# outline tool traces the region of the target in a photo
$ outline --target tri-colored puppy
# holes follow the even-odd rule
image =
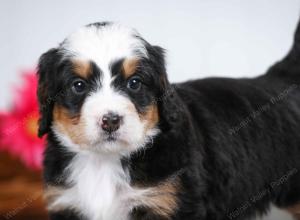
[[[243,219],[259,214],[265,213],[272,204],[299,214],[300,208],[300,163],[300,28],[296,34],[295,43],[289,54],[280,62],[274,65],[265,75],[251,79],[214,78],[191,81],[179,84],[170,84],[167,78],[163,49],[148,43],[135,30],[112,23],[95,23],[84,27],[69,36],[57,47],[50,50],[41,56],[38,69],[39,81],[38,93],[41,116],[38,135],[48,134],[48,142],[44,160],[45,174],[45,193],[51,220],[75,219],[98,220],[210,220]]]

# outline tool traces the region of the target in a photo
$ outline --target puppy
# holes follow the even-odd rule
[[[51,220],[79,219],[92,220],[214,220],[237,219],[241,220],[266,213],[271,204],[290,211],[299,218],[300,202],[300,27],[296,32],[295,43],[288,55],[281,61],[272,66],[265,75],[250,79],[211,78],[170,85],[167,76],[164,58],[164,50],[147,42],[135,30],[112,23],[94,23],[80,29],[65,39],[58,47],[51,49],[41,56],[38,67],[39,84],[38,95],[41,117],[39,123],[39,136],[47,135],[47,145],[44,162],[45,195]]]

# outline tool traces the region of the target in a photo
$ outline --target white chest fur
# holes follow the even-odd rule
[[[73,208],[86,216],[91,220],[113,220],[117,219],[122,220],[127,220],[130,211],[133,207],[135,202],[135,198],[142,194],[144,190],[133,189],[129,184],[130,180],[128,175],[123,169],[119,158],[108,156],[103,156],[88,154],[77,155],[66,170],[66,174],[68,177],[68,181],[72,187],[64,190],[55,199],[49,207],[55,209],[55,207],[66,207]]]
[[[78,153],[65,170],[65,175],[70,186],[66,188],[60,188],[56,186],[48,186],[45,196],[48,201],[48,209],[54,212],[66,209],[73,209],[77,212],[86,216],[88,220],[129,220],[130,211],[135,207],[141,206],[150,209],[152,212],[164,217],[165,219],[169,219],[178,207],[177,193],[180,188],[180,183],[178,178],[180,172],[161,182],[155,186],[149,187],[134,187],[130,185],[130,178],[128,173],[122,167],[120,158],[115,156],[106,156],[87,153]]]

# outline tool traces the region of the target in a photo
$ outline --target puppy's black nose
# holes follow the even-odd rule
[[[102,116],[102,122],[101,126],[103,130],[109,132],[113,132],[119,129],[121,123],[122,117],[115,113],[111,113],[111,112]]]

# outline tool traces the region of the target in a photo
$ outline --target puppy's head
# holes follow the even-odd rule
[[[159,132],[158,125],[160,121],[160,101],[164,95],[169,85],[166,75],[163,50],[157,46],[152,46],[139,36],[134,30],[111,23],[96,23],[84,27],[69,36],[56,48],[50,50],[41,56],[38,67],[39,81],[38,92],[41,116],[40,120],[39,135],[41,136],[51,130],[61,143],[74,151],[88,150],[112,153],[119,153],[126,154],[141,148]]]

